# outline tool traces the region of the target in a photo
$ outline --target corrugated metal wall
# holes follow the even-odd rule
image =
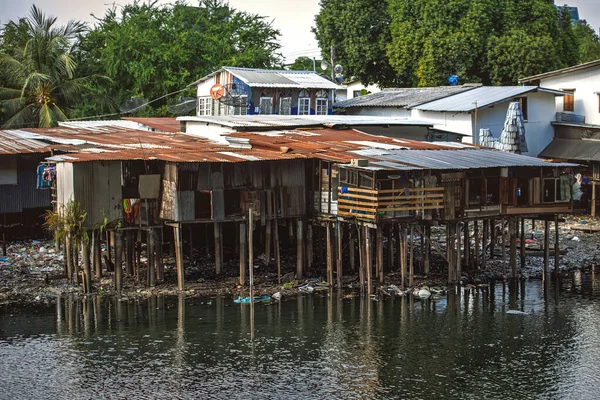
[[[22,212],[26,209],[47,207],[49,210],[51,207],[51,190],[41,190],[36,188],[37,180],[37,167],[39,163],[44,158],[45,154],[37,154],[33,155],[19,155],[17,161],[17,166],[18,170],[17,175],[18,185],[0,185],[0,213],[15,213]]]

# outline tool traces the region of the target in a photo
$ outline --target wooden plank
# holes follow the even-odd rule
[[[375,215],[367,214],[359,214],[355,213],[343,212],[339,211],[338,214],[339,215],[344,216],[357,217],[371,219],[375,219],[376,217]]]
[[[443,205],[439,205],[437,206],[428,206],[406,207],[395,207],[383,208],[376,210],[379,212],[383,212],[402,211],[408,211],[421,210],[440,209],[445,207]]]
[[[379,210],[376,208],[370,208],[360,207],[356,207],[349,205],[345,205],[339,204],[338,207],[338,212],[339,214],[339,210],[343,208],[346,209],[351,209],[361,211],[372,212],[376,212]]]

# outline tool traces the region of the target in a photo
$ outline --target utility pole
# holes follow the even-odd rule
[[[335,65],[334,63],[335,57],[335,47],[332,43],[330,51],[330,57],[331,75],[331,79],[334,83],[335,81],[335,73],[334,69]]]

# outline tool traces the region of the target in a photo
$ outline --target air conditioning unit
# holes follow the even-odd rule
[[[368,160],[366,159],[351,159],[351,164],[352,166],[367,167],[368,165]]]

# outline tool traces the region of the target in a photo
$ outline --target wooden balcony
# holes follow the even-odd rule
[[[444,187],[418,188],[411,188],[380,190],[374,190],[345,187],[338,187],[338,215],[372,220],[392,218],[410,217],[421,211],[443,209],[444,207]]]

